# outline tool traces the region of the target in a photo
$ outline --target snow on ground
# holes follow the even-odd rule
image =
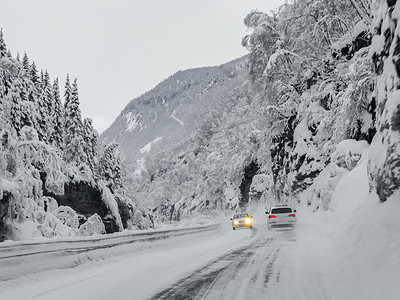
[[[130,132],[133,132],[138,125],[139,127],[142,118],[142,114],[137,114],[135,115],[131,112],[130,112],[125,115],[126,121],[126,130]]]
[[[140,149],[140,153],[146,153],[150,152],[150,151],[152,147],[152,145],[156,143],[162,139],[162,137],[158,137],[151,142],[147,144],[142,148]]]
[[[255,222],[253,230],[232,230],[229,220],[231,216],[215,217],[222,225],[220,230],[111,248],[98,254],[98,258],[92,261],[88,255],[85,264],[72,268],[49,271],[23,276],[17,279],[0,282],[0,299],[107,299],[111,298],[132,299],[171,299],[189,294],[197,299],[263,299],[276,296],[280,299],[305,299],[310,300],[335,299],[397,299],[400,292],[400,225],[398,213],[400,209],[400,193],[394,194],[386,203],[380,203],[375,195],[368,193],[368,183],[366,179],[366,161],[363,160],[340,180],[333,195],[330,211],[312,211],[305,201],[298,209],[298,226],[294,231],[266,230],[266,217],[262,209],[252,212]],[[192,223],[187,219],[187,225]]]
[[[236,234],[225,234],[221,236],[221,232],[217,231],[213,233],[204,233],[158,241],[153,243],[144,243],[140,245],[125,245],[125,254],[113,255],[113,249],[110,250],[109,256],[105,256],[103,261],[90,262],[72,269],[56,270],[22,277],[18,279],[0,283],[0,299],[28,299],[36,297],[42,299],[107,299],[115,297],[125,299],[146,299],[154,294],[156,290],[166,288],[187,273],[221,255],[226,251],[248,241],[251,231],[242,231]]]
[[[304,278],[304,274],[312,275],[319,278],[319,284],[325,287],[327,295],[331,295],[331,299],[397,299],[400,292],[400,222],[398,214],[400,210],[400,193],[394,195],[384,203],[380,203],[377,196],[373,192],[370,195],[367,174],[367,160],[361,160],[357,166],[340,180],[334,192],[329,212],[318,211],[314,213],[307,207],[301,208],[302,220],[298,229],[300,242],[297,254],[296,265],[296,278]],[[301,284],[305,291],[308,285],[306,281]],[[319,269],[313,269],[313,265],[320,265]]]
[[[184,126],[184,122],[176,117],[175,114],[176,110],[174,110],[171,115],[171,117],[179,123],[180,123],[180,125]]]

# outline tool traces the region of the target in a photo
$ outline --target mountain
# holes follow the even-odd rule
[[[152,203],[157,218],[163,221],[177,221],[207,212],[249,211],[261,204],[267,208],[277,204],[304,205],[315,211],[334,211],[340,201],[335,196],[335,188],[342,189],[344,182],[349,183],[347,175],[362,170],[363,188],[376,194],[380,201],[398,197],[400,162],[399,154],[400,110],[398,89],[400,85],[399,40],[393,31],[397,24],[390,12],[393,10],[382,5],[373,20],[367,8],[365,13],[356,9],[353,3],[336,0],[333,7],[330,1],[320,1],[314,6],[308,5],[308,1],[283,6],[279,14],[271,16],[263,12],[253,11],[244,20],[251,33],[243,38],[242,43],[250,52],[248,60],[248,80],[208,113],[202,124],[177,152],[171,152],[159,157],[138,184],[136,197]],[[311,16],[335,16],[332,20],[346,23],[348,27],[322,26],[323,18],[318,21]]]
[[[119,150],[130,166],[136,169],[140,169],[146,156],[154,156],[161,151],[170,149],[175,145],[189,136],[202,120],[208,111],[215,106],[235,88],[243,84],[247,73],[247,55],[220,66],[197,68],[178,72],[168,78],[149,91],[129,103],[113,123],[100,137],[100,142],[116,142],[120,145]]]

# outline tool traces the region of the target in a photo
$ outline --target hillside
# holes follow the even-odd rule
[[[100,142],[118,142],[121,153],[128,163],[135,169],[143,168],[144,159],[148,156],[154,157],[162,151],[168,150],[181,141],[189,137],[208,111],[213,108],[235,88],[243,84],[247,72],[246,65],[247,56],[219,66],[193,69],[177,72],[159,84],[153,89],[130,102],[113,123],[100,137]]]
[[[244,20],[251,33],[243,38],[242,44],[249,49],[248,77],[245,83],[235,90],[215,108],[211,109],[193,135],[179,145],[179,151],[168,153],[154,162],[137,184],[137,197],[155,205],[159,220],[178,220],[207,211],[223,212],[233,210],[247,210],[259,205],[269,207],[277,203],[286,203],[296,206],[304,202],[314,210],[331,211],[335,206],[332,199],[335,189],[343,177],[361,163],[366,161],[370,190],[383,202],[392,196],[399,187],[398,112],[399,100],[396,89],[399,80],[396,29],[397,17],[390,15],[395,4],[377,1],[373,11],[369,5],[356,6],[362,2],[319,1],[312,5],[306,0],[281,6],[274,16],[254,10]]]

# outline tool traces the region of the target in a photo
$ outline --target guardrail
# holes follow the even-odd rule
[[[183,228],[178,229],[160,230],[155,231],[151,230],[119,233],[92,237],[70,238],[61,240],[29,241],[16,242],[0,244],[0,280],[5,280],[14,279],[20,276],[52,269],[70,267],[78,265],[86,258],[91,261],[89,252],[96,250],[106,249],[138,242],[149,242],[162,239],[166,239],[190,234],[216,230],[220,228],[220,224],[212,224],[212,225]],[[74,259],[74,257],[82,253],[86,253],[85,257],[79,257]]]

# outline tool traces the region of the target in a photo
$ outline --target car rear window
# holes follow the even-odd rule
[[[284,208],[275,208],[271,210],[271,214],[287,213],[291,213],[292,211],[292,209],[287,207],[282,207]]]

